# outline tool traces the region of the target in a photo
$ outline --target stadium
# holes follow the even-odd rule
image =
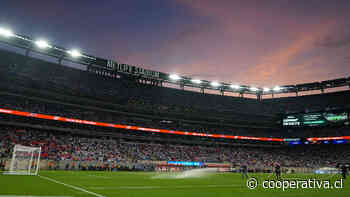
[[[350,181],[345,179],[350,162],[350,119],[350,76],[297,84],[285,84],[259,87],[254,85],[216,81],[174,73],[167,73],[96,56],[76,49],[71,49],[15,32],[5,27],[0,27],[0,174],[0,196],[95,196],[99,197],[132,196],[304,196],[312,195],[327,196],[349,196]],[[303,180],[307,179],[335,182],[341,179],[341,188],[326,189],[315,186],[311,189],[301,186],[296,189],[274,185],[270,190],[259,184],[264,181]],[[258,187],[251,188],[248,181],[254,178]],[[276,176],[276,166],[280,167],[281,177]]]

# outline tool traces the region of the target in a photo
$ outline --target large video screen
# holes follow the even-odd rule
[[[282,125],[285,126],[322,126],[335,124],[342,123],[348,120],[349,119],[348,114],[348,112],[319,112],[315,113],[304,113],[288,115],[284,116],[282,121]]]

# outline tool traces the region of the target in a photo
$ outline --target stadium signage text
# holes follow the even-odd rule
[[[189,166],[202,166],[205,164],[201,162],[197,162],[183,161],[168,161],[167,164],[170,165],[174,165]]]
[[[154,71],[131,65],[125,64],[119,64],[116,62],[112,60],[108,60],[107,64],[107,68],[111,70],[115,70],[115,71],[129,74],[138,75],[143,75],[143,76],[155,78],[159,78],[160,74],[160,72]]]

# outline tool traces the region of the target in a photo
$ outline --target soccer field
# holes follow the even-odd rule
[[[161,197],[165,196],[170,197],[191,196],[214,197],[220,196],[224,197],[231,196],[247,197],[254,196],[264,196],[268,197],[273,196],[330,196],[334,197],[341,196],[350,196],[350,180],[344,181],[343,189],[288,189],[284,191],[281,189],[266,189],[259,185],[256,189],[248,189],[245,181],[240,174],[232,173],[212,173],[206,177],[181,179],[175,178],[170,178],[165,174],[160,175],[153,172],[100,172],[78,171],[41,171],[39,176],[4,175],[0,175],[0,197],[31,196],[49,196],[56,197],[71,196],[80,197],[84,196],[99,197],[104,197],[131,196],[136,197],[140,196]],[[294,174],[283,177],[286,179],[303,179],[314,178],[333,181],[340,179],[340,175],[308,175]],[[267,174],[250,174],[251,177],[255,177],[260,183],[264,180],[273,179],[271,175]]]

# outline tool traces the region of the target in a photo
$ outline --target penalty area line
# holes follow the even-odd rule
[[[95,193],[79,187],[72,185],[61,182],[51,178],[39,175],[38,175],[40,178],[53,182],[57,184],[60,184],[73,189],[84,192],[97,197],[105,197],[105,196]]]

